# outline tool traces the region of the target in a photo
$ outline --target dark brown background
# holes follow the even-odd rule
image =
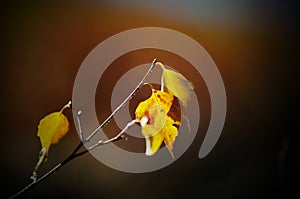
[[[253,1],[245,1],[222,3],[198,3],[194,1],[188,1],[184,4],[178,1],[148,4],[131,2],[125,3],[105,3],[98,1],[89,1],[85,3],[63,2],[56,1],[53,3],[34,3],[1,5],[1,139],[1,196],[7,198],[22,188],[30,182],[29,177],[36,162],[40,146],[36,131],[39,120],[45,115],[58,109],[71,98],[73,84],[78,68],[89,52],[102,41],[112,35],[131,28],[151,26],[160,26],[183,32],[198,41],[209,53],[217,65],[224,80],[228,99],[228,110],[224,130],[217,144],[211,153],[203,159],[198,159],[197,155],[203,138],[203,133],[199,133],[190,149],[175,163],[161,170],[143,174],[132,174],[120,172],[107,167],[88,154],[72,162],[23,197],[40,198],[60,198],[64,197],[83,198],[171,198],[194,196],[201,198],[244,198],[273,197],[286,198],[296,192],[299,160],[295,146],[296,140],[294,132],[298,132],[296,111],[295,96],[299,91],[295,73],[297,52],[295,47],[299,45],[299,40],[293,38],[299,33],[299,20],[299,3],[260,3]],[[48,162],[42,166],[40,172],[44,173],[55,165],[70,153],[79,140],[72,125],[69,134],[57,145],[51,147]],[[129,67],[140,61],[151,62],[149,54],[145,53],[137,58],[132,54],[120,62]],[[208,101],[204,94],[203,108],[208,113],[203,118],[199,131],[205,130],[209,113]],[[163,60],[171,65],[172,60]],[[98,117],[105,117],[106,113]]]

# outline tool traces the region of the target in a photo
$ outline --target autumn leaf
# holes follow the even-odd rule
[[[173,150],[173,144],[178,134],[178,129],[177,129],[180,125],[180,121],[175,121],[175,119],[171,117],[170,111],[172,106],[176,98],[173,94],[152,89],[152,95],[147,99],[139,104],[135,112],[136,116],[136,120],[139,121],[142,127],[142,133],[146,140],[146,155],[151,156],[155,154],[164,142],[170,153],[174,159]],[[180,114],[181,113],[175,113]]]
[[[188,103],[190,100],[191,96],[191,92],[193,89],[194,85],[181,74],[170,69],[165,68],[163,64],[159,62],[156,63],[159,65],[160,65],[163,71],[162,78],[162,91],[164,87],[165,86],[168,90],[168,92],[179,98],[178,99],[182,102],[182,103],[185,108],[186,108]]]
[[[162,80],[161,91],[152,88],[152,93],[150,97],[144,101],[140,103],[136,109],[135,113],[136,117],[136,121],[139,121],[142,127],[142,134],[144,135],[146,142],[146,155],[150,156],[155,154],[160,148],[163,142],[167,148],[173,158],[174,158],[173,149],[173,145],[178,135],[178,129],[181,124],[181,111],[179,101],[180,101],[185,109],[191,98],[191,94],[193,90],[193,84],[188,80],[181,74],[177,72],[170,69],[165,68],[163,64],[159,62],[156,63],[161,66],[162,70]],[[188,127],[189,129],[189,123],[187,117],[183,115],[187,122]]]
[[[171,117],[167,116],[165,122],[163,126],[159,132],[151,136],[145,136],[146,142],[146,155],[151,156],[155,154],[158,150],[162,144],[163,141],[172,157],[173,158],[174,158],[173,149],[173,145],[178,134],[178,129],[176,128],[180,126],[180,121],[175,122]],[[155,126],[155,122],[152,124],[147,125],[143,127],[142,132],[144,135],[144,131],[149,128],[151,129],[153,124]]]
[[[42,162],[44,162],[47,158],[49,149],[52,144],[54,144],[58,143],[61,138],[68,132],[69,128],[69,123],[67,118],[63,113],[63,112],[66,108],[70,108],[71,102],[70,102],[62,108],[59,112],[55,112],[48,115],[41,119],[39,124],[38,126],[38,130],[37,134],[40,139],[41,144],[42,148],[39,155],[39,159],[34,169],[32,179],[36,180],[36,173],[40,166]]]
[[[140,103],[136,109],[135,114],[136,112],[136,119],[140,119],[144,116],[147,115],[145,116],[149,115],[149,111],[152,106],[156,104],[162,106],[162,107],[166,113],[170,110],[174,97],[173,95],[166,92],[163,92],[158,90],[152,89],[152,93],[150,97],[146,100]]]

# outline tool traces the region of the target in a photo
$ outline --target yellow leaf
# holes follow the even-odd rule
[[[165,108],[160,104],[153,104],[150,108],[146,117],[148,119],[147,122],[150,125],[142,125],[142,133],[145,137],[152,136],[153,136],[160,132],[160,130],[164,127],[166,119],[167,119],[167,114]]]
[[[50,145],[53,144],[57,144],[61,137],[62,137],[66,134],[69,128],[69,124],[68,120],[65,115],[61,112],[55,112],[48,115],[41,120],[38,127],[38,132],[37,134],[40,138],[42,148],[45,148],[47,153],[48,153]]]
[[[152,95],[146,100],[140,103],[136,109],[135,113],[136,115],[136,119],[140,120],[142,117],[146,115],[146,116],[149,115],[149,111],[152,106],[156,104],[157,104],[161,105],[164,109],[166,113],[169,112],[170,108],[171,108],[174,96],[173,95],[166,92],[162,92],[158,90],[152,89]]]
[[[156,90],[152,89],[152,94],[149,98],[139,104],[135,112],[136,116],[136,120],[140,121],[142,128],[142,133],[146,140],[146,155],[150,156],[155,154],[161,146],[163,141],[174,159],[174,156],[172,151],[175,140],[178,133],[178,129],[176,128],[180,126],[180,121],[175,121],[170,115],[180,115],[180,112],[169,114],[171,109],[174,104],[175,97],[169,93]],[[179,111],[181,109],[173,109]]]
[[[178,134],[178,130],[176,126],[180,126],[180,122],[179,121],[175,122],[171,117],[167,117],[166,120],[166,121],[162,129],[158,133],[153,136],[146,137],[146,155],[151,156],[155,154],[157,152],[161,145],[164,140],[164,142],[165,144],[172,157],[173,158],[174,158],[173,151],[173,145]],[[142,128],[150,128],[148,127],[152,125],[146,125],[146,126]]]
[[[42,148],[39,155],[38,161],[33,171],[33,173],[31,177],[35,182],[37,178],[37,172],[40,166],[46,159],[48,155],[49,147],[50,149],[51,144],[55,144],[58,143],[61,138],[68,132],[69,128],[69,123],[67,118],[63,113],[63,112],[66,108],[70,108],[71,104],[71,102],[70,102],[62,108],[59,112],[55,112],[48,115],[41,119],[39,124],[38,127],[38,132],[37,134],[40,139],[41,144]]]
[[[161,67],[163,71],[162,78],[162,89],[164,85],[168,90],[168,92],[179,98],[178,99],[182,102],[182,103],[184,107],[187,107],[188,102],[190,101],[191,95],[191,91],[193,90],[193,86],[191,82],[188,80],[181,74],[172,70],[168,69],[166,69],[162,63],[158,62],[157,62]]]

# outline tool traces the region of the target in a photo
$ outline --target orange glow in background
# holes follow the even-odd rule
[[[291,169],[300,164],[298,159],[294,165],[294,153],[291,146],[293,142],[291,131],[295,120],[290,112],[293,108],[293,102],[285,103],[296,85],[296,77],[285,78],[294,74],[290,66],[295,66],[294,53],[289,51],[295,42],[291,37],[296,33],[292,31],[295,7],[284,3],[270,5],[252,1],[213,3],[199,3],[195,1],[165,1],[165,3],[132,1],[124,3],[120,1],[104,2],[95,0],[82,3],[58,2],[3,6],[2,18],[1,55],[2,64],[1,69],[1,121],[2,137],[1,152],[2,162],[1,167],[3,183],[1,194],[8,197],[29,183],[32,170],[36,162],[40,146],[36,133],[38,122],[45,115],[58,109],[72,98],[72,88],[79,67],[89,52],[102,41],[115,34],[133,28],[155,26],[177,30],[193,38],[203,46],[214,60],[223,78],[227,95],[227,116],[223,132],[213,151],[205,159],[198,159],[198,154],[210,116],[210,105],[208,92],[202,77],[195,76],[192,70],[183,72],[192,78],[198,92],[201,105],[201,120],[198,134],[193,144],[179,160],[164,169],[150,173],[140,174],[123,173],[107,167],[88,154],[74,161],[26,194],[26,197],[60,198],[64,197],[83,198],[161,198],[195,196],[199,198],[228,198],[285,196],[294,190]],[[121,57],[112,64],[112,68],[121,65],[125,67],[118,71],[107,71],[113,74],[119,75],[135,65],[152,61],[155,57],[167,65],[188,64],[183,60],[169,53],[150,49],[143,51],[137,51]],[[51,148],[49,159],[41,168],[41,173],[48,171],[71,152],[80,139],[71,123],[69,134]],[[108,98],[113,85],[105,85],[106,91],[97,92],[97,113],[101,121],[110,113],[102,110],[108,103],[100,99],[102,94]],[[71,119],[71,112],[66,113]]]

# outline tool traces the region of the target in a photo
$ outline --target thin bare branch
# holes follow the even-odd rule
[[[156,59],[154,59],[151,65],[151,66],[145,75],[136,87],[122,103],[112,112],[110,116],[107,117],[105,121],[94,130],[86,139],[86,141],[90,141],[99,131],[100,130],[106,125],[119,110],[130,100],[139,89],[144,83],[147,77],[149,76],[156,64]]]
[[[125,127],[119,134],[112,138],[104,141],[102,140],[101,140],[96,144],[88,148],[88,151],[90,151],[100,146],[113,142],[121,138],[123,135],[128,129],[130,127],[137,122],[139,121],[137,120],[132,120],[132,121],[128,123]]]
[[[85,140],[82,129],[81,121],[80,117],[82,113],[82,111],[78,111],[76,114],[77,121],[79,130],[80,137],[83,142],[85,141]]]
[[[79,111],[72,109],[74,108],[71,108],[72,112],[76,115],[76,119],[78,126],[79,134],[82,141],[84,142],[85,140],[82,129],[81,120],[80,115],[81,117],[82,112],[80,109]]]
[[[66,164],[72,160],[83,155],[90,151],[87,149],[80,152],[79,151],[84,143],[90,141],[111,119],[134,95],[144,83],[147,77],[149,76],[153,69],[156,64],[156,59],[154,59],[149,69],[137,86],[123,102],[113,111],[111,115],[107,117],[105,121],[100,125],[85,139],[84,140],[81,124],[80,117],[81,111],[80,111],[76,113],[79,130],[80,132],[81,140],[70,155],[64,160],[49,171],[39,178],[35,179],[34,181],[18,192],[9,199],[13,199],[18,197],[30,190],[36,186],[50,176],[56,172]],[[126,126],[119,134],[112,138],[105,141],[97,142],[99,143],[100,142],[99,146],[96,146],[91,149],[92,150],[102,145],[114,142],[120,139],[122,139],[122,136],[129,127],[133,125],[133,124],[138,121],[134,120],[130,122],[129,122]],[[70,102],[66,105],[69,107],[71,106],[71,102]]]

